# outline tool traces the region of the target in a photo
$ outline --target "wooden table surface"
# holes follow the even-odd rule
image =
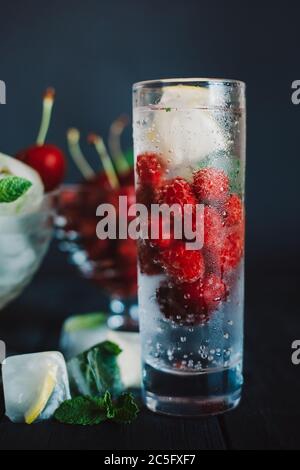
[[[291,361],[291,344],[296,339],[300,339],[300,315],[298,304],[300,285],[300,274],[293,260],[275,264],[262,258],[254,263],[249,260],[246,282],[245,368],[245,384],[242,402],[237,409],[222,416],[202,419],[185,419],[160,416],[143,409],[135,423],[126,426],[109,423],[91,427],[67,426],[51,421],[30,426],[12,424],[4,415],[3,402],[0,406],[0,450],[17,449],[53,449],[158,450],[247,449],[300,449],[300,366],[294,366]],[[22,296],[3,311],[0,316],[0,339],[4,340],[10,350],[19,353],[32,352],[57,348],[60,327],[64,318],[71,314],[94,311],[101,307],[101,295],[96,287],[81,279],[72,267],[68,266],[65,258],[53,246],[42,268],[31,285]]]

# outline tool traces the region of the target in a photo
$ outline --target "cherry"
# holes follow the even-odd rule
[[[43,112],[41,125],[36,144],[25,149],[17,153],[16,157],[36,170],[39,174],[43,182],[46,192],[52,191],[62,183],[66,169],[66,162],[63,152],[57,147],[53,145],[44,143],[46,138],[51,118],[52,109],[54,101],[55,92],[51,87],[45,91],[43,102]]]

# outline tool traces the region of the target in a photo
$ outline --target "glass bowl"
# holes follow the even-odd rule
[[[31,280],[39,267],[48,249],[53,233],[55,210],[55,202],[57,198],[57,193],[50,193],[45,195],[38,209],[32,212],[21,215],[7,216],[0,216],[0,311],[7,304],[19,295]]]
[[[109,191],[100,185],[77,184],[79,185],[64,185],[60,193],[56,223],[56,235],[61,251],[68,253],[69,262],[76,266],[82,276],[94,282],[100,287],[101,291],[108,299],[108,311],[109,315],[108,324],[110,328],[134,331],[138,329],[137,290],[137,258],[135,241],[130,240],[101,240],[97,238],[96,227],[99,220],[96,216],[96,208],[102,203],[115,196],[111,190]]]

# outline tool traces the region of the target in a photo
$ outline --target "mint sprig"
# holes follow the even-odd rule
[[[15,201],[25,194],[29,189],[32,185],[32,183],[26,179],[20,177],[14,176],[6,176],[0,180],[0,203],[10,203]]]
[[[67,365],[72,395],[96,396],[101,396],[107,391],[111,392],[114,397],[120,395],[124,388],[122,383],[120,370],[117,360],[118,355],[122,352],[118,345],[110,341],[104,341],[86,351],[71,359]]]
[[[117,400],[113,401],[110,392],[107,391],[103,397],[97,397],[79,396],[63,402],[54,414],[55,419],[62,423],[68,424],[85,425],[96,425],[108,420],[120,423],[126,423],[128,424],[135,419],[139,411],[139,409],[131,393],[126,393],[120,396]]]

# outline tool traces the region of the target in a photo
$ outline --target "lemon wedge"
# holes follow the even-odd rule
[[[58,369],[57,365],[53,365],[48,371],[41,386],[41,388],[37,399],[31,407],[29,408],[24,417],[26,424],[32,424],[38,417],[44,409],[49,399],[53,392],[57,382],[57,373]]]

